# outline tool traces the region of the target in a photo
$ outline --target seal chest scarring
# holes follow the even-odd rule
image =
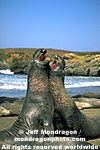
[[[14,143],[14,138],[20,137],[18,138],[25,137],[37,137],[46,136],[39,133],[41,133],[41,129],[52,130],[53,130],[53,120],[54,110],[53,101],[49,90],[48,73],[49,62],[45,59],[46,49],[37,49],[33,55],[33,59],[31,62],[28,74],[28,81],[26,97],[23,105],[22,110],[18,118],[14,124],[8,129],[6,130],[0,131],[0,142],[10,143]],[[38,130],[38,134],[32,134],[34,135],[27,134],[28,129],[29,130]]]
[[[87,140],[92,139],[99,138],[100,136],[100,117],[94,117],[90,118],[85,115],[84,114],[80,112],[75,103],[71,98],[67,92],[64,86],[64,74],[63,72],[65,64],[63,59],[60,56],[56,55],[55,60],[50,64],[51,68],[50,76],[49,80],[50,84],[50,90],[52,94],[54,102],[55,110],[55,118],[54,116],[55,122],[55,129],[64,130],[74,130],[78,132],[77,136],[81,136],[86,138]]]

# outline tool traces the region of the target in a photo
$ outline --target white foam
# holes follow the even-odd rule
[[[70,88],[83,87],[96,86],[100,86],[100,81],[95,81],[93,82],[78,82],[78,84],[74,83],[75,84],[67,84],[69,85],[65,84],[65,88]]]
[[[0,86],[0,89],[7,90],[11,90],[15,89],[18,90],[18,89],[22,90],[26,90],[27,89],[27,85],[9,85],[11,86],[7,85],[2,85],[4,86]]]
[[[27,76],[25,75],[14,75],[4,74],[2,75],[1,73],[0,78],[0,89],[3,90],[14,90],[12,89],[20,90],[26,90],[27,88]],[[90,87],[99,86],[100,88],[100,77],[66,77],[64,81],[65,88],[74,88],[87,87],[92,86]],[[8,70],[6,73],[9,72]]]
[[[0,88],[2,90],[11,90],[15,89],[19,90],[17,89],[22,90],[26,90],[27,88],[27,77],[23,75],[14,75],[4,74],[2,75],[1,73]]]
[[[0,70],[0,73],[5,74],[14,74],[14,72],[12,72],[8,69],[4,70]]]

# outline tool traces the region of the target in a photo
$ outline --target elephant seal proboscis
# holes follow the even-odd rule
[[[52,94],[54,100],[55,112],[55,129],[62,130],[68,130],[77,131],[77,136],[81,136],[86,138],[87,140],[91,139],[100,138],[100,117],[91,117],[93,118],[88,117],[82,113],[80,111],[77,107],[75,103],[71,98],[67,92],[64,86],[64,72],[63,74],[65,63],[61,56],[56,55],[55,59],[51,64],[50,62],[51,70],[49,79],[50,85],[50,90]]]
[[[14,142],[14,138],[28,137],[32,137],[51,136],[49,135],[45,135],[41,134],[41,130],[53,130],[53,124],[54,108],[53,101],[49,90],[48,73],[49,62],[45,59],[46,49],[42,49],[44,48],[34,51],[36,52],[33,55],[33,59],[31,62],[28,74],[28,80],[27,91],[24,103],[20,114],[18,118],[15,122],[10,128],[6,130],[0,131],[0,142],[9,143],[13,144]],[[28,131],[33,131],[36,130],[37,132],[33,134],[28,134]]]

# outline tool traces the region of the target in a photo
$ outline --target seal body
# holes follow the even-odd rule
[[[53,130],[53,123],[54,107],[53,102],[49,89],[48,75],[47,74],[48,62],[46,61],[45,60],[44,56],[46,52],[46,50],[42,49],[40,49],[36,51],[33,56],[34,60],[31,62],[29,71],[28,76],[28,81],[26,97],[23,105],[22,110],[18,118],[14,124],[9,129],[2,131],[0,131],[0,142],[10,143],[13,144],[14,142],[14,138],[20,137],[39,137],[44,136],[46,135],[41,135],[41,130]],[[33,134],[31,135],[26,133],[30,130],[30,131],[34,130],[38,130],[38,132],[37,134]],[[39,58],[42,57],[41,59]]]
[[[50,80],[49,78],[50,85],[50,89],[54,100],[55,112],[55,129],[64,130],[72,130],[72,131],[76,130],[77,132],[77,136],[81,136],[86,138],[87,140],[92,139],[99,138],[100,136],[100,117],[94,117],[90,118],[85,115],[84,114],[80,112],[75,103],[71,98],[67,92],[64,86],[64,76],[63,72],[64,66],[64,61],[60,56],[56,56],[56,58],[54,62],[52,63],[51,67]],[[54,67],[55,66],[57,67]]]
[[[12,114],[11,110],[9,110],[1,106],[0,107],[0,117],[3,116],[10,116],[11,112]]]

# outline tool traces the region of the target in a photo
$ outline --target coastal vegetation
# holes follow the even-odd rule
[[[50,60],[54,59],[54,55],[58,54],[59,55],[63,57],[65,61],[66,65],[65,66],[65,75],[72,76],[100,76],[100,52],[74,52],[66,50],[53,49],[47,48],[48,53],[47,54],[47,58]],[[10,70],[16,74],[27,74],[28,67],[29,63],[32,58],[32,55],[37,48],[1,48],[0,51],[0,70],[10,69]]]

